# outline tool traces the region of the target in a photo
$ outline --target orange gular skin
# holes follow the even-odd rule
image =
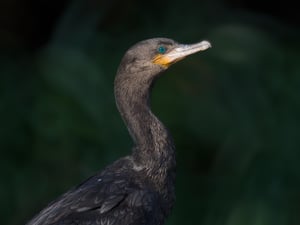
[[[171,65],[177,62],[178,61],[182,60],[185,57],[177,58],[178,59],[173,59],[169,57],[168,56],[168,55],[157,54],[152,60],[153,63],[159,65],[160,65],[167,68]]]

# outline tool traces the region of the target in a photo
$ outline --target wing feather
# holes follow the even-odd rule
[[[141,225],[146,223],[147,214],[154,216],[153,212],[159,207],[160,203],[158,198],[158,194],[148,190],[143,190],[126,176],[107,176],[103,175],[93,177],[67,192],[59,198],[51,203],[26,225],[79,225],[98,224],[102,225],[125,224],[137,224]]]

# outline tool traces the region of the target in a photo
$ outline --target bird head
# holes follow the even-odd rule
[[[211,44],[207,41],[202,41],[198,43],[194,44],[180,44],[171,39],[163,38],[154,38],[139,42],[133,46],[128,50],[123,58],[119,69],[123,69],[126,74],[148,74],[151,78],[168,68],[173,64],[181,60],[187,56],[195,53],[201,51],[203,51],[211,47]]]

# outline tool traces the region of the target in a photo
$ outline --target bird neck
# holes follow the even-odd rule
[[[131,80],[119,79],[117,75],[115,82],[115,94],[117,106],[124,121],[135,144],[132,155],[134,162],[137,167],[145,169],[148,173],[149,176],[157,176],[156,179],[164,180],[169,175],[173,176],[175,172],[175,150],[172,138],[170,134],[166,128],[150,110],[150,94],[153,81],[146,82],[139,86],[132,86]]]

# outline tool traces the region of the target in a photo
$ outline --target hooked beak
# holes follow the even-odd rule
[[[206,41],[202,41],[200,42],[195,44],[185,45],[181,44],[179,45],[175,48],[168,52],[164,54],[159,54],[154,57],[153,62],[153,63],[161,65],[165,67],[168,67],[176,62],[180,61],[181,60],[187,56],[195,53],[201,51],[203,51],[211,47],[211,46],[210,42]]]

